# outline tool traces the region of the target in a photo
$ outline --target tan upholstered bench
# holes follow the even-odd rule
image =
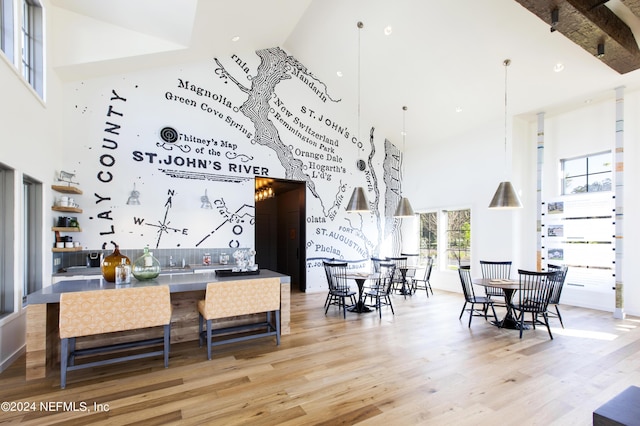
[[[279,278],[263,278],[261,279],[239,280],[207,283],[205,299],[198,302],[199,320],[199,333],[200,347],[206,339],[207,345],[207,357],[211,359],[211,346],[269,336],[276,336],[276,344],[280,345],[280,319],[281,287]],[[231,327],[212,329],[212,320],[259,313],[266,313],[266,321]],[[253,329],[266,329],[261,333],[225,338],[218,341],[212,342],[213,335],[225,334],[233,332],[249,331]],[[275,326],[271,320],[271,312],[275,312]],[[206,329],[203,328],[206,320]]]
[[[171,316],[172,310],[169,287],[165,285],[63,293],[60,297],[59,327],[61,342],[61,388],[65,388],[67,371],[69,371],[159,355],[164,355],[164,366],[168,367]],[[76,350],[76,338],[86,336],[152,327],[164,326],[164,337]],[[118,351],[139,346],[149,346],[151,350],[131,355],[114,356],[107,359],[75,365],[76,356]],[[163,350],[154,350],[153,346],[157,345],[164,343]]]

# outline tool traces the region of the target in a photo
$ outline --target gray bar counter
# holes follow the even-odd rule
[[[214,269],[204,270],[190,272],[183,271],[165,272],[153,280],[138,281],[133,277],[130,284],[118,285],[106,281],[100,276],[82,279],[73,279],[73,274],[69,275],[69,280],[61,280],[52,285],[27,296],[26,380],[45,378],[48,371],[53,371],[59,359],[59,336],[58,327],[60,294],[68,292],[73,292],[155,285],[168,285],[170,289],[173,311],[171,339],[172,343],[198,340],[197,323],[197,300],[203,300],[207,283],[221,281],[232,281],[279,277],[281,285],[281,335],[290,334],[290,277],[273,271],[262,269],[259,274],[222,277],[217,276]],[[239,318],[226,320],[226,323],[247,320]],[[61,278],[58,273],[57,280]]]
[[[50,286],[30,294],[27,297],[27,305],[49,303],[59,303],[60,293],[71,292],[123,288],[135,286],[156,285],[169,285],[171,293],[205,290],[207,282],[230,281],[247,279],[279,277],[281,284],[286,283],[290,284],[290,277],[270,270],[262,269],[259,274],[225,277],[218,277],[214,269],[210,269],[206,272],[187,272],[178,270],[174,273],[164,273],[152,280],[146,280],[142,281],[132,278],[130,284],[117,285],[106,281],[100,276],[91,279],[69,280],[60,281]]]

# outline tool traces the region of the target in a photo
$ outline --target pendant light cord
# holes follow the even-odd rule
[[[358,30],[358,82],[357,86],[358,94],[358,108],[357,112],[358,116],[358,127],[357,131],[358,139],[358,143],[360,140],[360,134],[361,120],[360,122],[361,114],[361,84],[360,80],[361,76],[361,30],[364,25],[360,20],[357,24]]]
[[[406,116],[407,106],[403,106],[403,130],[402,134],[403,138],[403,143],[401,157],[401,179],[404,179],[405,169],[404,156],[405,152],[405,148],[406,128]]]
[[[504,87],[504,165],[505,181],[508,180],[507,177],[507,104],[507,71],[508,67],[512,61],[509,59],[505,59],[503,63],[505,68]]]
[[[349,199],[346,210],[348,212],[355,212],[362,213],[360,212],[371,211],[363,188],[358,186],[354,188],[350,201]],[[364,27],[363,22],[357,22],[358,34],[358,51],[357,92],[357,102],[358,106],[357,113],[357,136],[360,141],[361,113],[361,89],[360,91],[361,84],[360,80],[361,68],[361,48],[360,50],[361,41],[360,30]]]

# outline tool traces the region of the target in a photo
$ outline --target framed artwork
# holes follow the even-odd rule
[[[547,229],[549,233],[547,233],[549,237],[562,237],[564,234],[564,226],[560,224],[561,225],[549,225]]]
[[[564,211],[564,202],[562,201],[558,201],[556,202],[550,202],[547,204],[548,208],[548,214],[562,214]]]
[[[563,260],[564,258],[564,249],[560,248],[553,248],[548,250],[548,259],[553,260]]]

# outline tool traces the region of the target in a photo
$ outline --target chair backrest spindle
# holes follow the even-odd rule
[[[430,280],[430,276],[433,268],[433,258],[429,256],[427,263],[427,264],[424,270],[424,274],[422,280],[423,281],[427,282]]]
[[[472,282],[471,278],[470,267],[469,265],[460,266],[458,270],[463,291],[465,298],[467,301],[471,302],[475,300],[475,293]]]
[[[481,259],[480,263],[482,275],[483,279],[510,279],[511,275],[511,271],[512,261],[482,261]]]
[[[483,279],[510,279],[512,262],[510,261],[485,261],[481,260],[480,263],[482,275]],[[495,296],[501,296],[504,294],[501,288],[485,287],[485,293],[488,297]]]
[[[555,272],[556,274],[554,285],[551,296],[549,300],[549,304],[559,304],[560,299],[562,290],[565,282],[568,269],[567,265],[561,265],[563,266],[548,264],[548,272]]]
[[[518,304],[525,312],[537,312],[539,313],[546,312],[553,289],[556,284],[557,272],[541,272],[529,271],[518,269],[519,279]]]
[[[371,257],[371,261],[374,274],[380,272],[380,263],[385,261],[384,259],[373,257]]]
[[[395,281],[400,283],[402,279],[401,268],[405,268],[407,265],[407,257],[401,256],[403,257],[387,257],[386,260],[388,262],[393,262],[396,266],[394,276]]]
[[[378,283],[378,290],[385,294],[389,294],[393,283],[393,279],[395,274],[396,267],[395,263],[391,262],[381,262],[380,267]]]
[[[324,262],[325,273],[326,275],[329,288],[330,291],[347,291],[349,287],[346,276],[347,272],[347,262]]]

